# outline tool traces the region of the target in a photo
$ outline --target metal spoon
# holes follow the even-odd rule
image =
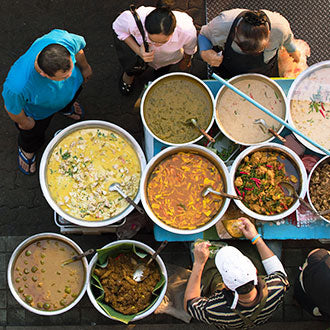
[[[233,199],[242,200],[242,197],[240,196],[233,195],[225,193],[221,191],[219,192],[212,189],[212,187],[208,186],[205,188],[204,188],[201,194],[202,194],[202,197],[206,197],[209,193],[211,193],[222,196],[228,198]]]
[[[192,119],[189,119],[192,124],[205,136],[208,140],[209,141],[214,143],[215,141],[215,139],[209,135],[209,134],[205,132],[205,130],[201,128],[197,122],[198,121],[194,118],[190,118]]]
[[[123,192],[121,188],[119,183],[114,183],[109,186],[109,191],[114,192],[112,191],[117,191],[127,202],[133,206],[142,214],[144,214],[144,210],[139,206],[128,196]]]
[[[300,197],[296,191],[294,186],[291,184],[287,182],[283,181],[282,180],[279,184],[283,190],[284,194],[287,196],[293,196],[300,201],[301,205],[302,204],[311,211],[319,216],[319,215],[304,199]]]
[[[281,141],[284,143],[285,141],[286,143],[286,139],[279,135],[277,132],[267,125],[264,119],[257,119],[253,122],[256,124],[259,124],[276,137]]]
[[[167,244],[169,242],[165,240],[162,243],[159,247],[156,252],[155,251],[146,263],[142,263],[144,262],[138,264],[133,274],[133,280],[137,282],[140,282],[144,280],[145,276],[144,271],[145,273],[146,268],[157,256],[163,249]]]
[[[94,253],[95,251],[94,249],[90,249],[85,252],[81,254],[76,255],[69,259],[67,259],[67,260],[63,262],[61,266],[64,266],[76,261],[80,260],[84,257]]]

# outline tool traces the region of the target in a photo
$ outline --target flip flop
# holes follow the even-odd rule
[[[34,175],[37,171],[37,170],[34,172],[30,172],[31,167],[36,161],[36,154],[30,159],[27,158],[20,147],[18,147],[18,167],[21,172],[26,175]],[[28,165],[28,171],[27,171],[22,167],[20,163],[20,159],[23,160],[24,163]]]
[[[78,104],[82,112],[81,114],[77,113],[75,110],[74,104],[72,105],[71,110],[70,112],[59,112],[63,115],[68,117],[69,116],[75,114],[79,116],[80,116],[80,118],[75,120],[78,121],[84,119],[85,113],[84,109],[79,102],[76,101]]]
[[[134,80],[132,84],[128,84],[123,81],[123,75],[121,75],[121,77],[119,81],[119,89],[121,93],[122,94],[127,96],[128,95],[132,93],[133,89],[133,86]]]

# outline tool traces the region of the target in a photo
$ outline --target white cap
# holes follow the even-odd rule
[[[253,264],[250,259],[243,255],[237,248],[229,246],[225,246],[218,251],[215,258],[215,264],[223,279],[224,284],[231,290],[235,292],[234,300],[231,309],[233,309],[236,307],[238,300],[238,294],[235,289],[249,282],[253,281],[255,286],[257,283],[257,272],[256,268]]]

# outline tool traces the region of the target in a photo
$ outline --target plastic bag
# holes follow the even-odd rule
[[[293,58],[289,54],[284,47],[281,47],[279,51],[278,61],[279,71],[279,76],[287,78],[295,78],[303,71],[308,67],[307,63],[307,59],[310,55],[310,48],[308,44],[304,40],[298,39],[294,39],[293,41],[297,48],[300,53],[300,59],[299,63],[294,62]]]
[[[204,242],[207,242],[211,244],[209,247],[209,249],[210,253],[209,258],[215,258],[216,255],[219,250],[223,247],[228,245],[227,243],[218,241],[217,242],[213,241],[210,241],[202,239],[197,239],[193,244],[192,242],[192,247],[191,249],[193,254],[194,248],[197,244]]]

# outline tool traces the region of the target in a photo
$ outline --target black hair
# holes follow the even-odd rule
[[[255,286],[254,283],[254,281],[251,281],[247,283],[236,288],[237,293],[240,294],[246,294],[252,291]]]
[[[237,43],[243,52],[249,52],[253,53],[262,50],[265,42],[269,37],[270,26],[269,21],[267,16],[264,12],[260,11],[247,11],[242,17],[241,21],[240,21],[237,26],[236,36],[237,40],[241,36],[244,40],[237,42]]]
[[[57,72],[61,70],[61,71],[66,72],[71,68],[70,56],[70,52],[63,46],[59,44],[50,44],[43,49],[39,54],[37,61],[38,65],[42,71],[46,73],[49,77],[54,77]]]
[[[176,26],[176,19],[170,8],[169,1],[158,0],[156,7],[146,18],[145,23],[145,28],[149,34],[163,34],[167,36],[172,35]]]

